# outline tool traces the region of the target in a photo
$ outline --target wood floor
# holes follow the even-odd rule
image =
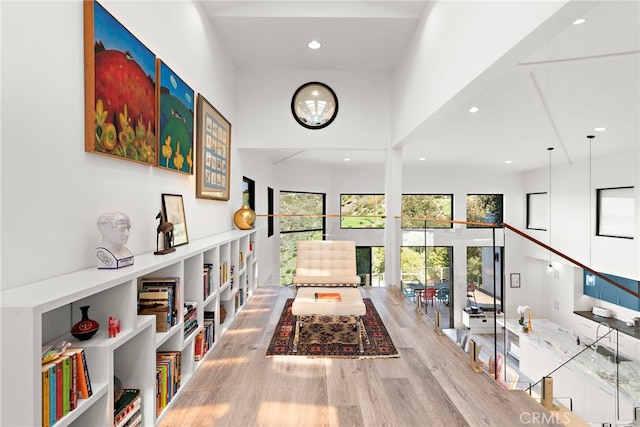
[[[185,385],[157,425],[165,427],[188,426],[401,426],[476,426],[559,425],[536,401],[521,391],[505,391],[483,373],[475,373],[469,368],[467,355],[445,336],[437,334],[432,323],[424,316],[415,312],[414,305],[397,291],[380,288],[361,288],[364,296],[372,299],[399,351],[400,359],[309,359],[295,356],[265,357],[265,352],[286,299],[294,296],[291,288],[265,287],[259,289],[240,313],[224,336],[210,353],[189,383]]]

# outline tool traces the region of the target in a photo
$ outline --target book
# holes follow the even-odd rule
[[[56,363],[56,384],[55,391],[56,397],[55,414],[56,414],[55,418],[56,422],[62,418],[63,406],[63,372],[62,359],[58,358],[55,363]]]
[[[50,391],[50,376],[55,375],[55,363],[48,363],[42,366],[42,423],[43,427],[49,427],[51,422],[50,415],[51,402]]]
[[[77,398],[82,399],[88,399],[92,394],[92,390],[88,367],[84,349],[79,347],[77,348],[70,348],[66,350],[69,352],[74,352],[77,354],[76,359],[76,390]]]
[[[56,399],[57,397],[56,392],[57,384],[56,386],[57,374],[57,365],[54,361],[50,364],[49,387],[49,398],[50,402],[49,407],[49,423],[51,427],[57,422],[56,415]]]
[[[131,420],[133,418],[139,414],[141,414],[140,410],[141,408],[141,398],[139,397],[134,400],[126,410],[119,422],[114,424],[115,427],[123,427],[127,425]]]
[[[70,411],[71,382],[71,358],[68,356],[61,356],[62,366],[62,417],[66,416]]]
[[[137,409],[135,408],[131,413],[131,417],[126,420],[124,420],[118,425],[115,427],[136,427],[142,425],[142,421],[141,402],[137,404]]]
[[[78,365],[77,360],[79,356],[78,352],[74,351],[66,351],[62,354],[70,358],[70,367],[71,371],[70,386],[69,396],[70,402],[70,411],[74,410],[77,406],[78,392],[77,388],[78,378]]]
[[[118,400],[114,405],[114,426],[120,424],[126,418],[128,419],[127,415],[132,415],[135,411],[136,401],[138,404],[138,408],[141,400],[140,389],[127,388],[123,388],[121,396]]]
[[[315,301],[334,302],[340,302],[342,301],[341,296],[341,294],[336,292],[318,292],[320,293],[315,293]]]

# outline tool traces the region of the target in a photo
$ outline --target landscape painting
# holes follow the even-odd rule
[[[155,55],[106,10],[98,2],[86,1],[84,5],[85,57],[85,151],[103,154],[151,165],[157,164],[155,59]]]
[[[189,174],[193,174],[194,104],[194,91],[161,60],[156,59],[157,92],[159,108],[158,112],[159,128],[158,133],[159,137],[158,148],[158,166],[172,170]]]

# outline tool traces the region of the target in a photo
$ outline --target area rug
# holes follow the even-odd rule
[[[288,355],[293,356],[338,358],[387,358],[400,357],[373,303],[370,298],[364,298],[366,314],[360,317],[361,331],[363,338],[364,352],[360,354],[358,346],[357,333],[354,327],[355,320],[353,316],[328,316],[324,315],[302,316],[303,324],[301,330],[297,353],[292,352],[295,332],[295,316],[291,313],[292,299],[287,300],[267,351],[266,356]]]

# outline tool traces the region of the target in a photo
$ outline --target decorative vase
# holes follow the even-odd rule
[[[234,223],[239,229],[246,230],[252,229],[254,226],[256,218],[256,213],[247,205],[242,205],[234,214]]]
[[[74,337],[80,340],[88,340],[96,333],[99,328],[99,324],[96,320],[89,319],[88,314],[88,310],[90,306],[81,306],[80,309],[82,313],[82,317],[81,320],[72,326],[71,333]]]

